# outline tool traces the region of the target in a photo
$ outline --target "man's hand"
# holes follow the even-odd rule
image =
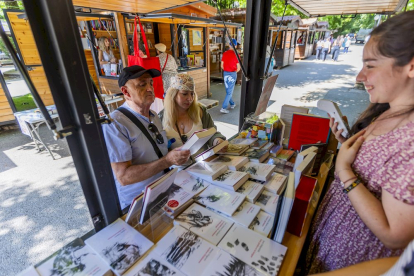
[[[166,155],[166,159],[169,165],[169,166],[174,165],[182,165],[185,163],[186,163],[190,156],[190,152],[189,150],[185,150],[181,151],[180,148],[177,148],[171,151]]]

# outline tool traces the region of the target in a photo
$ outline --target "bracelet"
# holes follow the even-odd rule
[[[347,180],[342,182],[341,180],[340,183],[343,188],[345,188],[345,183],[349,182],[348,181],[357,179],[357,176],[353,176],[355,177],[352,177]]]
[[[358,177],[358,179],[351,184],[351,185],[346,188],[343,189],[343,191],[346,195],[347,194],[353,189],[358,186],[361,182],[361,181]]]

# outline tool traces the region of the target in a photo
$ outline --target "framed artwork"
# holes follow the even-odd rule
[[[193,34],[193,44],[194,46],[198,46],[202,45],[202,40],[201,31],[199,30],[192,30]]]

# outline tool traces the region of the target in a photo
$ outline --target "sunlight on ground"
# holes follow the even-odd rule
[[[217,127],[218,131],[222,133],[227,139],[238,133],[238,125],[225,123],[217,120],[214,121],[214,122]]]

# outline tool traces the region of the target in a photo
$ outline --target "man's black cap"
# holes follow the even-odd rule
[[[142,67],[137,65],[132,65],[134,66],[125,67],[119,76],[118,83],[119,87],[121,87],[125,85],[128,80],[137,78],[141,76],[146,73],[148,73],[152,78],[157,77],[161,75],[160,71],[156,69],[146,69]]]

